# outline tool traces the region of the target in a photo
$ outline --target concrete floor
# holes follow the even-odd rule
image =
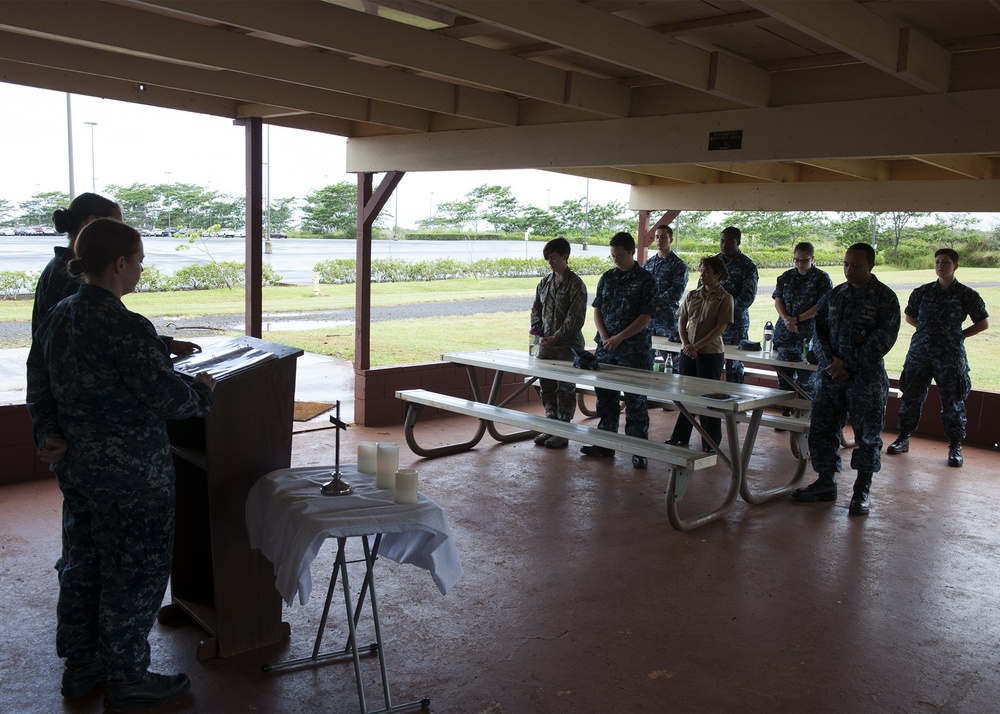
[[[445,508],[466,573],[449,595],[442,597],[424,570],[379,560],[379,593],[395,703],[429,697],[434,712],[991,712],[1000,708],[1000,583],[996,555],[1000,541],[996,452],[967,447],[965,468],[947,468],[945,443],[915,439],[910,454],[886,458],[874,484],[871,516],[847,517],[851,475],[835,504],[799,504],[788,498],[760,506],[738,505],[726,518],[686,534],[671,530],[664,512],[665,477],[662,469],[634,470],[626,457],[610,460],[582,458],[576,445],[559,452],[529,442],[499,446],[487,438],[475,451],[429,461],[408,452],[400,428],[364,429],[352,426],[344,435],[343,454],[355,454],[359,440],[400,442],[402,463],[419,469],[421,490]],[[0,487],[0,534],[5,664],[0,670],[0,712],[100,712],[101,693],[67,704],[58,695],[61,662],[54,653],[55,561],[59,547],[60,492],[50,480]],[[334,549],[329,542],[313,565],[314,591],[308,605],[284,608],[292,638],[276,645],[227,659],[197,661],[194,649],[204,634],[193,624],[153,627],[153,670],[190,674],[193,693],[163,712],[353,712],[359,706],[351,666],[343,663],[263,675],[260,664],[310,654]],[[751,464],[757,486],[784,483],[793,466],[786,435],[763,429]],[[294,438],[294,466],[333,463],[333,431],[302,431]],[[724,490],[725,474],[720,467],[699,474],[681,504],[685,509],[707,504]],[[427,422],[420,443],[458,441],[472,421],[457,416]],[[364,660],[370,708],[381,705],[376,660]],[[653,439],[668,437],[675,414],[651,411]],[[325,641],[339,647],[347,631],[339,617]]]

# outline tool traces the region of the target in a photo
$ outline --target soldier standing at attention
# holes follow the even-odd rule
[[[779,275],[773,295],[776,310],[781,318],[775,325],[773,341],[781,360],[796,362],[803,360],[803,345],[811,342],[814,331],[814,319],[820,297],[832,290],[832,282],[828,274],[813,264],[814,248],[811,243],[801,242],[794,247],[793,254],[794,267]],[[809,370],[779,368],[790,380],[798,384],[810,396],[813,390],[810,385],[813,373]],[[786,415],[791,411],[786,407],[783,411]]]
[[[729,226],[720,233],[720,252],[717,257],[721,258],[730,277],[722,283],[723,288],[734,298],[734,320],[723,335],[723,343],[729,345],[738,345],[748,337],[749,325],[749,309],[755,299],[758,285],[758,272],[756,264],[740,250],[742,233],[736,226]],[[744,366],[741,360],[728,360],[726,367],[727,381],[731,383],[744,383]]]
[[[820,299],[816,316],[819,366],[810,423],[809,448],[817,480],[807,487],[796,489],[792,495],[795,500],[808,502],[837,500],[836,474],[842,468],[839,453],[841,431],[849,412],[857,444],[852,454],[851,467],[858,472],[849,509],[852,514],[868,515],[870,507],[870,489],[873,473],[880,470],[881,432],[884,426],[888,387],[888,380],[883,359],[897,339],[900,322],[899,304],[894,292],[871,273],[875,260],[875,251],[869,244],[856,243],[846,251],[843,266],[847,282],[834,288]]]
[[[600,279],[593,305],[595,322],[598,332],[595,338],[597,345],[595,356],[599,363],[650,370],[653,362],[650,334],[646,328],[655,309],[656,282],[652,275],[635,261],[635,241],[631,234],[621,231],[610,240],[610,253],[616,267],[605,272]],[[647,440],[649,423],[646,395],[626,393],[624,397],[626,408],[625,434]],[[597,411],[600,418],[598,429],[616,433],[619,429],[621,392],[596,388]],[[581,447],[582,454],[589,456],[614,457],[615,450],[593,445]],[[648,464],[646,457],[632,456],[632,463],[635,468],[646,468]]]
[[[542,250],[552,272],[541,280],[536,289],[535,299],[531,312],[531,326],[535,334],[540,335],[538,357],[542,359],[573,361],[573,348],[583,349],[585,345],[582,329],[586,318],[587,288],[582,279],[567,266],[571,248],[566,238],[557,238],[547,242]],[[539,382],[542,402],[547,418],[570,422],[575,415],[576,403],[575,383],[540,378]],[[565,448],[569,443],[564,437],[542,433],[535,438],[534,443],[552,448]]]
[[[651,320],[650,325],[652,335],[664,337],[673,342],[680,342],[677,317],[680,300],[687,286],[689,271],[687,264],[677,254],[672,251],[673,231],[669,225],[656,226],[654,233],[657,252],[646,261],[644,268],[653,275],[657,285],[657,294],[654,313]]]
[[[987,330],[989,316],[983,300],[977,292],[957,281],[955,275],[959,262],[958,252],[944,247],[935,252],[936,281],[914,289],[904,311],[906,321],[917,329],[911,340],[899,382],[903,395],[899,416],[900,435],[887,449],[887,454],[896,455],[909,451],[909,436],[917,427],[932,377],[938,386],[944,430],[949,439],[948,466],[960,467],[964,464],[961,441],[966,433],[966,412],[964,402],[970,391],[969,367],[964,344],[965,339]],[[962,325],[968,316],[973,323],[963,330]]]

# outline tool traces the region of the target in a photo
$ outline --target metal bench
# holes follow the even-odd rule
[[[540,433],[562,436],[568,440],[596,445],[663,463],[669,467],[666,500],[667,516],[674,528],[685,531],[717,518],[719,513],[730,509],[741,491],[741,479],[732,477],[725,501],[718,509],[691,519],[683,519],[678,515],[676,503],[681,500],[695,471],[713,466],[718,462],[716,454],[600,430],[595,427],[549,419],[542,416],[419,389],[396,391],[396,397],[407,403],[404,433],[409,448],[418,455],[430,458],[458,453],[472,448],[483,438],[488,421],[525,429],[524,438]],[[479,428],[469,441],[435,447],[423,447],[417,443],[414,434],[414,426],[424,406],[480,419]]]

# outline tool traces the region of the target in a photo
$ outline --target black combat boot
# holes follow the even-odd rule
[[[795,489],[792,494],[793,499],[804,502],[829,501],[836,501],[837,493],[837,486],[834,474],[826,474],[820,473],[815,481],[807,487]]]
[[[859,472],[854,485],[853,496],[849,506],[849,513],[860,515],[868,515],[870,510],[870,489],[873,474],[870,472]]]
[[[890,455],[898,455],[909,451],[909,432],[900,432],[898,438],[886,449],[886,453]]]
[[[948,465],[954,467],[961,467],[964,463],[961,440],[956,438],[952,438],[949,443]]]

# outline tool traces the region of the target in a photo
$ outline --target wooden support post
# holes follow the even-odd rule
[[[263,271],[262,242],[263,220],[263,162],[262,119],[252,117],[244,120],[245,134],[246,187],[245,276],[245,331],[247,335],[258,338],[262,337],[262,295]]]

